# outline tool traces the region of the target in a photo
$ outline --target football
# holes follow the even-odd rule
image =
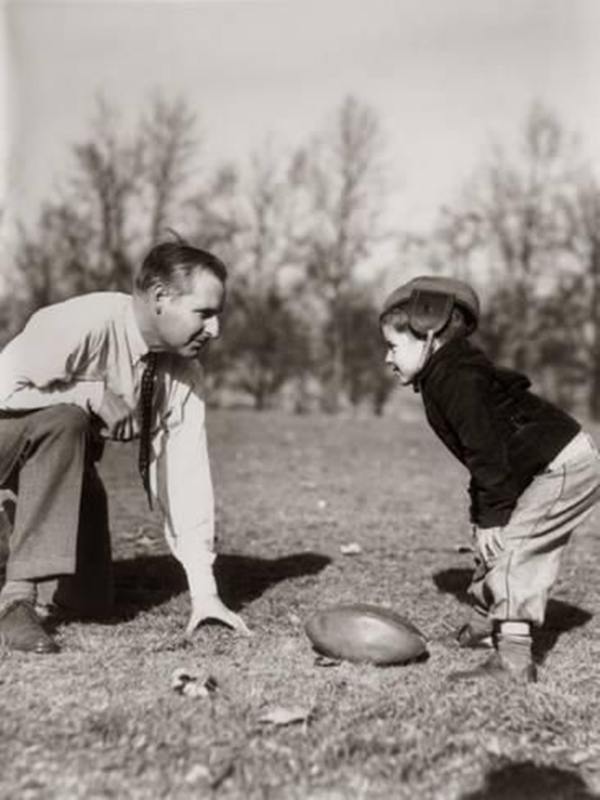
[[[410,621],[390,609],[366,604],[350,604],[336,606],[318,611],[305,623],[305,631],[315,650],[322,654],[333,658],[359,662],[370,662],[377,665],[405,664],[427,654],[425,637]]]

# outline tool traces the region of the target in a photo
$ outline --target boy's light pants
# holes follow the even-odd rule
[[[590,437],[583,433],[578,435],[576,452],[565,460],[558,457],[547,470],[539,474],[521,496],[507,525],[500,529],[503,547],[497,555],[485,563],[481,557],[469,591],[477,606],[487,611],[489,618],[497,620],[522,620],[542,625],[549,593],[557,578],[562,555],[572,533],[589,515],[600,498],[600,456]]]

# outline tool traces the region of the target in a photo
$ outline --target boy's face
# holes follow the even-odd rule
[[[219,316],[223,307],[225,292],[224,286],[220,280],[208,270],[195,272],[185,293],[180,294],[169,288],[158,289],[155,296],[155,329],[163,349],[176,353],[186,358],[196,358],[206,343],[219,335],[220,325]]]
[[[410,385],[421,368],[421,360],[425,344],[422,340],[418,339],[408,331],[398,331],[390,325],[384,325],[382,329],[383,337],[387,345],[386,363],[392,365],[392,371],[398,378],[403,385]]]

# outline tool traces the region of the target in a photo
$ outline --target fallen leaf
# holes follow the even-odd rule
[[[218,684],[216,680],[213,676],[209,675],[203,680],[196,674],[182,668],[176,668],[172,674],[171,686],[173,690],[180,694],[193,698],[206,697],[213,693],[217,690]]]
[[[347,555],[354,555],[362,553],[362,547],[357,543],[353,542],[347,544],[341,545],[340,550],[342,554]]]
[[[315,657],[314,664],[320,667],[332,667],[341,665],[341,660],[323,655],[320,654]]]
[[[194,764],[188,772],[185,777],[185,782],[189,784],[195,783],[201,780],[210,780],[210,770],[205,765],[199,764]]]
[[[587,761],[594,757],[594,753],[590,751],[581,750],[575,752],[569,756],[569,761],[576,766],[582,764]]]
[[[503,749],[501,743],[498,737],[492,736],[485,742],[485,748],[487,752],[493,755],[498,756],[502,755]]]
[[[276,707],[270,710],[261,716],[258,721],[264,723],[269,723],[278,726],[283,726],[294,723],[307,721],[310,715],[311,711],[302,707],[296,706],[291,708],[280,707]]]
[[[203,685],[199,683],[193,682],[188,682],[182,687],[181,694],[193,698],[204,698],[209,696],[209,692],[207,688]]]

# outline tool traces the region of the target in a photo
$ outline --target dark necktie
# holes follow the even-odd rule
[[[140,393],[140,438],[138,466],[141,478],[151,509],[152,504],[149,480],[150,448],[151,444],[153,400],[158,353],[150,352],[144,359],[145,367],[142,375]]]

